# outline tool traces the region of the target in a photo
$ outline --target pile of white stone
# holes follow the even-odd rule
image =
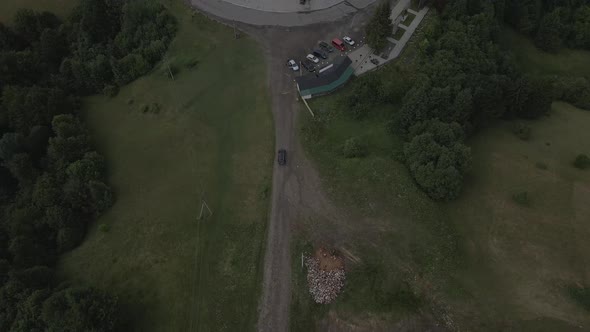
[[[343,268],[326,271],[322,270],[319,265],[319,261],[313,257],[309,257],[305,259],[308,272],[307,279],[310,293],[316,303],[325,304],[332,302],[337,296],[343,288],[345,279],[345,272]]]

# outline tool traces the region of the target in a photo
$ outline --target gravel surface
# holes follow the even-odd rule
[[[316,46],[319,40],[330,41],[333,37],[347,35],[358,39],[368,18],[368,14],[375,6],[368,6],[376,0],[355,0],[367,7],[363,10],[348,10],[344,12],[324,12],[325,16],[305,22],[307,16],[321,11],[301,14],[297,14],[297,21],[305,24],[329,21],[330,22],[310,26],[289,28],[260,26],[260,21],[253,24],[235,23],[237,28],[247,33],[260,44],[267,60],[268,85],[271,96],[272,109],[275,126],[275,150],[287,149],[287,165],[281,166],[274,162],[272,192],[263,275],[263,285],[259,308],[258,331],[280,332],[289,330],[289,321],[291,290],[291,231],[294,224],[313,215],[332,220],[342,220],[339,212],[326,196],[322,188],[319,175],[305,155],[297,137],[297,122],[298,112],[307,112],[298,97],[294,79],[299,73],[292,72],[285,65],[288,59],[302,60]],[[208,11],[208,7],[201,4],[226,6],[226,2],[211,0],[185,0],[198,9]],[[234,18],[226,16],[222,9],[221,13],[217,8],[206,15],[232,27]],[[269,14],[277,14],[268,25],[289,25],[292,21],[285,21],[283,15],[276,13]],[[252,10],[244,8],[237,15],[250,15]],[[238,21],[249,23],[253,20],[249,18]],[[233,6],[229,11],[236,11],[237,6]]]

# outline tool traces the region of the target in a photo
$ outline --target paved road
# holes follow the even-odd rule
[[[351,0],[340,2],[328,8],[301,12],[277,12],[263,11],[234,4],[227,1],[219,0],[190,0],[192,6],[202,11],[213,15],[226,21],[234,21],[256,26],[277,26],[290,27],[305,26],[318,23],[334,22],[351,15],[361,9],[363,9],[376,2],[376,0]]]

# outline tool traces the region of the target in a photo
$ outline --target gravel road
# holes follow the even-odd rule
[[[291,231],[296,222],[311,216],[321,216],[325,218],[337,218],[338,211],[327,198],[322,189],[319,175],[305,155],[297,136],[297,121],[298,113],[307,111],[299,100],[294,80],[296,74],[285,66],[287,59],[303,59],[317,44],[320,39],[330,41],[333,37],[347,35],[356,38],[362,31],[374,6],[375,0],[354,0],[364,10],[337,11],[337,8],[298,15],[299,20],[285,21],[282,15],[265,15],[272,18],[273,28],[259,22],[255,25],[235,23],[239,29],[247,33],[261,45],[268,63],[268,81],[275,127],[275,149],[287,149],[287,164],[283,167],[274,162],[271,205],[269,219],[263,277],[263,287],[259,307],[258,331],[279,332],[288,331],[291,293]],[[210,10],[207,15],[232,26],[236,17],[240,22],[252,23],[251,10],[246,8],[236,13],[238,9],[236,5],[226,12],[219,8]],[[199,10],[209,11],[208,5],[225,5],[224,1],[204,0],[185,0]],[[303,27],[299,26],[317,22],[326,22]],[[284,28],[294,22],[297,27]]]

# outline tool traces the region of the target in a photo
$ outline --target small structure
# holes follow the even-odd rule
[[[317,73],[311,73],[304,76],[296,77],[297,88],[303,99],[311,99],[312,97],[324,95],[332,92],[346,83],[352,75],[354,71],[351,65],[352,63],[351,59],[347,56],[343,57],[339,57],[334,61],[332,65],[324,68]]]

